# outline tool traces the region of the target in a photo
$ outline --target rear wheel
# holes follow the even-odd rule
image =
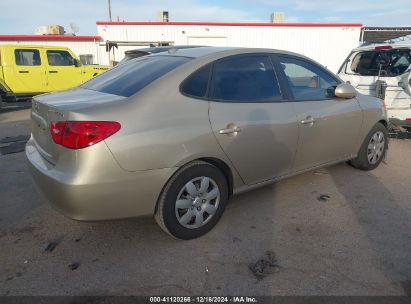
[[[192,239],[200,236],[211,230],[217,223],[224,211],[228,198],[228,188],[227,181],[223,173],[215,166],[203,161],[195,161],[180,169],[170,180],[165,187],[160,197],[155,216],[157,222],[162,229],[176,238],[185,239]]]
[[[382,123],[377,123],[372,129],[367,136],[364,141],[356,158],[349,162],[352,166],[358,169],[367,171],[375,169],[380,164],[384,157],[388,146],[388,132],[386,127]]]

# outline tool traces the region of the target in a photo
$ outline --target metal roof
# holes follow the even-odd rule
[[[395,39],[401,37],[406,36],[411,34],[411,27],[364,27],[363,30],[362,37],[362,41],[365,43],[370,43],[383,42],[389,40]]]

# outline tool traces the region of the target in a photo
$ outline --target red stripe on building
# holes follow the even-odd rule
[[[125,22],[115,22],[97,21],[96,24],[99,25],[174,25],[197,26],[244,26],[267,27],[361,27],[364,25],[360,23],[240,23],[218,22]]]
[[[60,35],[0,35],[0,41],[100,41],[103,39],[99,36],[80,36]]]

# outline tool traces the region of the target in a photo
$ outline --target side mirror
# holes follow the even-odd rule
[[[76,59],[74,59],[74,66],[76,67],[80,67],[81,65],[80,61]]]
[[[348,99],[353,98],[357,96],[357,92],[354,87],[350,84],[346,83],[342,83],[338,85],[335,90],[335,96],[341,98]]]

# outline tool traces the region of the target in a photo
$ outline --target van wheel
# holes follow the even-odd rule
[[[186,240],[199,237],[210,231],[216,225],[223,213],[228,199],[228,186],[227,181],[223,173],[215,166],[203,161],[195,161],[180,169],[169,181],[160,196],[155,214],[155,218],[160,227],[166,232],[177,238]]]
[[[386,151],[388,147],[388,132],[386,127],[382,123],[377,123],[371,130],[368,134],[364,141],[356,158],[349,161],[349,164],[358,169],[366,171],[372,170],[378,167],[385,155]]]

